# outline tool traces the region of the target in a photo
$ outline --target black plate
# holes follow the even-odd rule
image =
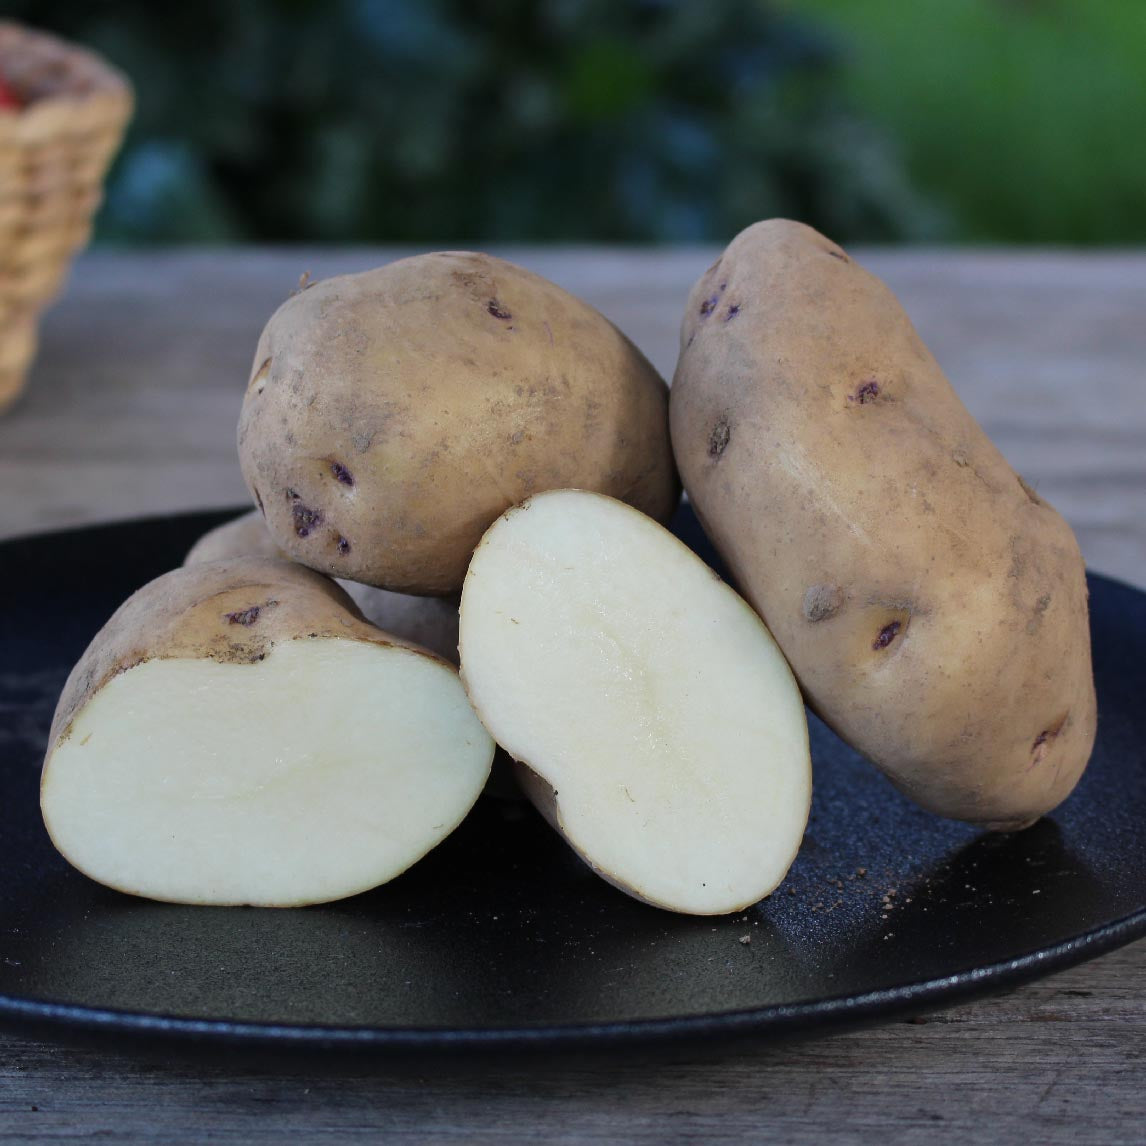
[[[994,836],[920,812],[813,718],[815,793],[809,832],[782,891],[741,916],[709,920],[676,916],[638,904],[589,873],[533,812],[485,796],[462,828],[414,869],[387,887],[329,906],[289,910],[191,908],[149,903],[108,891],[77,874],[51,849],[37,810],[38,772],[54,704],[69,668],[97,628],[132,589],[178,563],[194,538],[229,515],[213,512],[20,539],[0,545],[0,1018],[18,1021],[232,1042],[386,1048],[600,1044],[627,1040],[801,1031],[943,1003],[1075,963],[1146,932],[1146,594],[1100,577],[1091,577],[1091,607],[1100,712],[1098,748],[1078,791],[1052,817],[1015,836]],[[713,557],[690,513],[681,511],[676,530],[708,560]]]

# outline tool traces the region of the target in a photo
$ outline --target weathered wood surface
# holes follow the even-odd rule
[[[388,1141],[733,1142],[841,1142],[1096,1143],[1141,1142],[1146,1111],[1146,941],[1040,982],[929,1017],[795,1044],[741,1050],[713,1058],[686,1048],[655,1064],[639,1054],[601,1062],[390,1065],[346,1060],[320,1071],[303,1063],[256,1069],[220,1061],[192,1066],[162,1055],[81,1049],[0,1032],[0,1140],[226,1141],[345,1140],[386,1135]],[[44,323],[42,353],[27,397],[0,424],[0,537],[94,521],[242,502],[246,498],[234,456],[234,425],[258,331],[304,269],[319,277],[378,264],[386,253],[297,251],[86,255],[76,269],[69,293]],[[1011,461],[1073,523],[1092,568],[1146,585],[1146,256],[912,252],[860,256],[895,288],[967,403]],[[675,362],[677,321],[689,284],[713,258],[710,250],[647,252],[530,250],[507,253],[593,302],[628,332],[667,376]]]

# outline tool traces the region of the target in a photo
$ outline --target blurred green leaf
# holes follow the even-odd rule
[[[766,0],[474,0],[208,0],[196,5],[94,5],[76,0],[9,0],[13,15],[90,45],[124,68],[137,87],[138,113],[111,181],[98,236],[119,241],[400,241],[441,245],[469,242],[723,240],[757,218],[780,212],[804,218],[840,239],[913,237],[938,233],[943,216],[910,188],[898,150],[844,98],[839,47],[816,24]]]
[[[892,5],[883,0],[799,0],[797,10],[830,26],[849,48],[844,74],[848,99],[899,141],[903,169],[932,202],[947,204],[955,233],[971,240],[1054,243],[1140,243],[1146,240],[1146,7],[1142,0],[917,0]]]
[[[603,40],[582,47],[569,62],[563,85],[567,113],[574,124],[590,122],[618,120],[648,103],[656,93],[655,77],[648,63],[641,56],[617,41]]]

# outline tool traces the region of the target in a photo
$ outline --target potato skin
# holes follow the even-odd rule
[[[189,566],[239,557],[256,556],[288,560],[272,539],[261,514],[256,510],[252,510],[207,532],[198,539],[186,555],[183,564]]]
[[[163,658],[201,658],[236,664],[256,663],[269,654],[277,642],[305,638],[343,638],[412,649],[452,669],[443,659],[412,643],[378,630],[364,619],[351,599],[329,579],[291,562],[259,557],[243,557],[175,569],[148,583],[130,597],[97,634],[68,677],[56,709],[49,736],[49,758],[59,739],[66,736],[76,714],[111,678],[148,660]]]
[[[340,581],[339,586],[351,599],[368,622],[387,633],[426,648],[454,665],[458,665],[458,597],[425,597],[402,594],[349,581]],[[209,531],[197,540],[183,561],[186,566],[246,556],[274,557],[284,561],[289,560],[274,544],[261,514],[255,509]]]
[[[680,492],[669,440],[666,385],[636,348],[596,310],[535,274],[484,253],[448,252],[412,257],[364,273],[327,280],[295,294],[273,315],[259,342],[239,424],[239,453],[244,477],[277,545],[291,558],[325,573],[405,593],[444,595],[459,591],[470,556],[486,528],[507,508],[541,489],[577,487],[611,494],[664,522],[674,510]]]
[[[872,759],[904,793],[938,814],[1006,830],[1025,826],[1060,803],[1072,791],[1090,756],[1097,727],[1084,564],[1067,523],[1019,478],[966,410],[889,289],[811,227],[775,219],[745,229],[694,287],[687,304],[671,398],[672,441],[685,486],[705,529],[792,664],[809,704],[841,737]]]

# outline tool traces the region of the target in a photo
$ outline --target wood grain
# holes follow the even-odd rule
[[[799,1043],[708,1055],[689,1048],[656,1062],[638,1052],[605,1060],[470,1063],[294,1062],[256,1069],[222,1059],[204,1065],[108,1045],[94,1050],[0,1032],[0,1141],[279,1142],[289,1137],[336,1142],[386,1136],[388,1141],[567,1142],[923,1142],[1140,1143],[1146,1111],[1146,941],[1079,967],[1007,994],[910,1021]],[[295,250],[142,254],[91,253],[79,261],[67,298],[49,315],[29,394],[0,424],[0,536],[149,513],[240,503],[246,499],[234,455],[234,424],[259,329],[306,269],[317,277],[378,265],[396,252]],[[1146,255],[918,251],[859,253],[897,292],[973,412],[1013,463],[1072,522],[1092,567],[1146,587]],[[532,250],[504,252],[592,301],[632,336],[667,377],[674,367],[678,317],[689,287],[715,253],[700,249],[654,252]]]

